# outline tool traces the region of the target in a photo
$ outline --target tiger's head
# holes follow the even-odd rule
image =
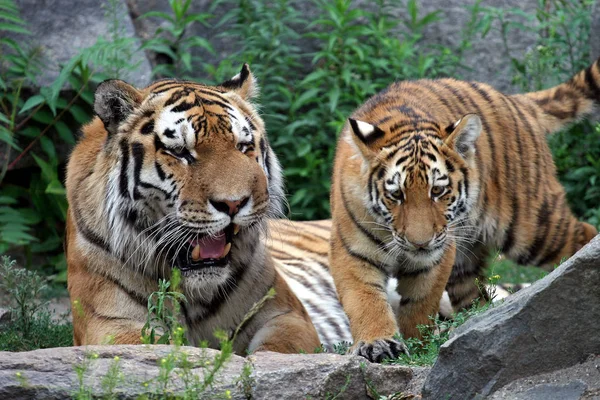
[[[463,223],[478,194],[475,164],[475,143],[482,129],[480,118],[474,114],[469,114],[446,128],[440,128],[439,124],[421,125],[413,130],[407,129],[400,136],[390,134],[389,127],[383,125],[379,127],[361,120],[349,119],[350,136],[349,140],[362,157],[362,184],[365,189],[364,204],[377,223],[390,233],[389,250],[395,249],[416,264],[429,266],[437,262],[442,257],[445,246],[455,227]]]
[[[108,132],[100,156],[106,160],[108,179],[103,211],[108,227],[108,248],[127,264],[155,276],[168,276],[171,268],[177,268],[182,272],[184,286],[196,288],[226,284],[250,262],[261,231],[265,229],[266,217],[280,213],[283,193],[280,165],[267,140],[264,124],[251,101],[258,89],[248,66],[244,65],[239,74],[218,86],[208,86],[189,81],[169,80],[158,81],[143,89],[137,89],[121,80],[108,80],[99,85],[95,95],[94,110]]]

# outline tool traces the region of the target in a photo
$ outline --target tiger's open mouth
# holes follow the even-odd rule
[[[189,239],[186,243],[182,245],[174,258],[176,266],[183,272],[198,270],[209,267],[223,267],[229,264],[230,258],[230,253],[234,236],[236,236],[240,229],[239,225],[234,224],[230,224],[227,228],[212,235],[198,238]]]

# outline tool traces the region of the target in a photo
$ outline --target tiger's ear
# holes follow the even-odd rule
[[[375,156],[376,152],[371,146],[376,140],[384,136],[385,132],[376,126],[366,122],[349,118],[348,120],[352,136],[353,142],[367,160],[371,159]]]
[[[466,158],[474,154],[475,148],[475,143],[479,136],[482,130],[482,125],[480,117],[475,114],[467,114],[446,129],[450,135],[445,139],[446,144],[452,148],[464,158]]]
[[[230,79],[218,85],[230,92],[231,91],[236,93],[244,100],[250,100],[258,95],[259,90],[258,85],[247,63],[244,63],[240,72]]]
[[[94,100],[94,110],[101,120],[109,133],[114,135],[117,131],[118,127],[133,111],[135,107],[141,103],[142,99],[142,95],[137,89],[123,81],[119,80],[105,80],[96,89]]]

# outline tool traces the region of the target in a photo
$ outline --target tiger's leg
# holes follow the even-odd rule
[[[397,317],[400,330],[404,337],[422,337],[416,325],[429,325],[431,322],[429,316],[437,315],[439,308],[440,300],[451,272],[455,257],[455,246],[453,243],[445,252],[440,262],[428,271],[415,276],[407,275],[398,275],[398,292],[402,297]]]
[[[461,243],[457,245],[458,247],[456,259],[446,287],[454,312],[459,311],[470,306],[475,299],[479,299],[481,304],[490,300],[490,295],[485,287],[486,279],[485,274],[486,260],[490,252],[486,245],[480,244],[474,245]]]
[[[306,310],[300,301],[295,295],[281,276],[276,274],[274,287],[276,294],[275,298],[269,301],[266,307],[263,307],[257,316],[261,326],[254,335],[248,347],[249,352],[262,351],[270,351],[282,353],[295,353],[304,352],[313,353],[321,344],[316,330]],[[262,322],[260,313],[271,315],[266,322]]]
[[[330,254],[331,270],[335,285],[342,305],[349,319],[350,327],[354,343],[351,349],[352,353],[362,356],[374,362],[380,362],[385,358],[394,358],[406,350],[404,344],[393,337],[399,332],[394,313],[387,299],[387,294],[385,288],[387,276],[384,272],[372,265],[355,257],[345,250],[344,245],[333,227]]]

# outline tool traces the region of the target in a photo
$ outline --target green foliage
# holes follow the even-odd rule
[[[431,325],[421,325],[417,327],[422,335],[422,339],[410,338],[404,340],[410,355],[402,354],[396,359],[388,361],[389,363],[413,366],[420,366],[433,365],[437,358],[440,348],[449,338],[452,331],[464,323],[470,318],[486,311],[494,305],[490,302],[481,305],[476,299],[471,307],[467,309],[454,314],[452,319],[448,320],[441,320],[438,315],[431,317],[432,322]]]
[[[147,321],[142,329],[141,336],[143,344],[169,344],[173,342],[179,342],[179,344],[186,344],[186,340],[183,334],[183,329],[178,320],[180,313],[180,302],[186,302],[185,296],[177,289],[180,281],[180,274],[178,269],[174,269],[171,281],[159,278],[158,291],[151,294],[148,300],[148,308]]]
[[[0,290],[8,294],[10,301],[11,318],[6,327],[0,327],[0,351],[26,351],[41,348],[68,346],[72,345],[72,325],[65,323],[59,323],[55,322],[47,308],[47,302],[40,300],[46,288],[43,278],[33,271],[18,268],[15,262],[4,256],[0,261]]]
[[[369,97],[386,87],[395,80],[455,74],[463,51],[470,46],[467,32],[459,48],[452,50],[422,43],[423,29],[440,19],[439,13],[420,14],[417,2],[413,0],[403,3],[381,0],[374,3],[373,10],[358,8],[349,0],[324,1],[315,0],[318,19],[309,21],[299,1],[280,0],[268,3],[249,0],[222,0],[218,4],[231,10],[218,25],[232,26],[222,35],[238,40],[240,51],[226,60],[216,70],[210,71],[219,81],[227,66],[248,62],[256,75],[263,78],[260,105],[275,150],[284,166],[293,219],[329,218],[329,187],[336,137],[349,114]],[[300,40],[313,45],[317,51],[308,53],[299,46]],[[398,7],[405,7],[405,20],[392,15],[392,9],[398,12]],[[469,23],[464,32],[474,30],[474,23]],[[307,72],[302,66],[308,62],[312,65]]]
[[[202,55],[194,54],[198,49],[211,54],[215,53],[211,43],[204,38],[198,36],[186,35],[194,23],[199,23],[206,27],[208,26],[206,21],[212,16],[208,13],[189,13],[192,0],[168,0],[171,8],[171,14],[157,11],[150,11],[139,18],[154,18],[165,23],[156,29],[153,38],[143,44],[142,49],[150,50],[156,53],[164,61],[154,67],[153,75],[157,77],[175,77],[181,79],[191,79],[198,78],[192,74],[198,65],[205,65]]]
[[[535,15],[528,14],[519,9],[505,9],[490,7],[481,7],[481,25],[484,36],[492,29],[499,29],[504,42],[505,51],[511,62],[514,74],[512,81],[524,91],[534,91],[554,86],[567,80],[576,73],[588,66],[590,62],[589,43],[591,24],[591,10],[594,0],[540,0]],[[569,203],[575,214],[600,228],[600,126],[584,122],[549,137],[549,143],[553,153],[559,179],[566,189]],[[526,55],[517,55],[510,47],[509,35],[512,31],[534,34],[538,41]]]
[[[41,74],[45,61],[39,49],[25,45],[25,41],[18,41],[7,38],[0,38],[0,141],[7,146],[0,159],[0,253],[6,252],[10,247],[20,246],[29,260],[33,254],[49,253],[56,254],[48,260],[59,273],[55,278],[61,282],[66,281],[66,264],[63,255],[56,252],[61,249],[67,204],[57,146],[71,146],[75,144],[74,131],[90,120],[92,115],[93,89],[90,84],[110,77],[119,78],[124,72],[134,70],[138,65],[130,63],[134,42],[132,38],[124,38],[120,21],[122,17],[115,0],[111,0],[106,6],[106,17],[112,23],[107,38],[100,37],[93,46],[82,50],[63,66],[58,76],[50,86],[33,93],[30,88],[40,86],[36,78]],[[13,1],[7,0],[0,3],[0,19],[6,19],[17,25],[0,23],[0,37],[4,31],[27,35],[27,29],[15,29],[16,25],[25,26]],[[24,180],[19,175],[7,180],[7,172],[16,168],[23,157],[30,153],[38,169]],[[69,84],[72,92],[62,92]]]

